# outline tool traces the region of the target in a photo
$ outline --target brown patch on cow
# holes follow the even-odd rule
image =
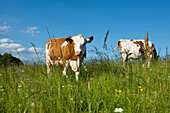
[[[121,41],[118,41],[119,50],[122,51],[122,48]]]
[[[139,46],[144,47],[144,43],[141,41],[134,41],[134,44],[141,45]]]
[[[144,54],[144,43],[141,41],[134,41],[134,44],[137,44],[137,47],[140,46],[139,51],[141,54]]]
[[[157,54],[156,50],[154,46],[154,44],[152,44],[150,50],[150,54],[153,54],[153,57],[156,58],[157,58]]]

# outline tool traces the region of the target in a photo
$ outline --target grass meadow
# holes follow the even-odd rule
[[[124,113],[170,113],[170,94],[169,90],[170,82],[170,60],[160,60],[152,62],[150,68],[146,68],[145,64],[140,61],[136,61],[128,62],[126,66],[120,65],[120,62],[115,62],[109,59],[105,58],[100,58],[96,59],[94,58],[83,64],[81,72],[79,76],[79,81],[75,80],[74,72],[69,68],[67,72],[67,76],[63,76],[61,72],[61,68],[55,67],[52,76],[46,75],[46,68],[45,64],[37,63],[27,65],[27,64],[18,66],[0,67],[0,113],[52,113],[56,112],[58,113],[62,112],[67,113],[85,113],[89,112],[96,113],[110,113],[114,112],[115,108],[122,108]]]

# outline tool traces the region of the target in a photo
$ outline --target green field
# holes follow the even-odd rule
[[[122,108],[124,113],[170,113],[170,96],[169,92],[170,80],[170,60],[159,60],[151,63],[151,67],[147,68],[142,64],[147,65],[139,61],[128,62],[126,66],[123,67],[119,62],[113,62],[108,59],[104,59],[93,59],[85,63],[82,68],[78,83],[75,79],[74,73],[68,68],[67,75],[69,76],[62,76],[61,72],[61,68],[55,68],[51,77],[46,74],[46,67],[44,64],[40,64],[36,63],[31,65],[12,66],[8,67],[0,67],[0,113],[52,113],[56,112],[58,113],[62,112],[69,113],[82,113],[86,112],[99,113],[97,112],[105,113],[109,113],[114,112],[115,108]]]

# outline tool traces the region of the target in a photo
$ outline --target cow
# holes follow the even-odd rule
[[[126,40],[119,40],[115,49],[114,48],[112,52],[114,52],[119,45],[119,49],[122,57],[122,62],[127,62],[129,58],[130,59],[141,59],[139,58],[146,59],[147,57],[148,63],[148,67],[150,67],[150,63],[152,58],[156,59],[158,58],[156,50],[154,45],[150,40],[149,42],[147,37],[145,40],[132,40],[134,39]]]
[[[76,80],[78,81],[78,77],[80,69],[81,69],[81,65],[83,61],[83,60],[86,56],[86,44],[92,42],[94,38],[93,36],[88,37],[90,38],[84,39],[86,38],[82,35],[80,34],[76,36],[70,36],[63,38],[53,38],[46,43],[45,48],[46,53],[46,57],[47,73],[49,74],[53,69],[53,65],[59,66],[61,65],[63,69],[62,71],[63,75],[66,75],[66,70],[69,65],[73,71],[74,71],[76,76]]]

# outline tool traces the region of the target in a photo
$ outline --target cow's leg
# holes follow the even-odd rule
[[[47,58],[46,60],[47,70],[47,74],[48,74],[52,75],[49,73],[53,71],[53,67],[51,63]]]
[[[121,64],[122,64],[122,62],[124,67],[128,59],[128,57],[127,53],[123,53],[121,54],[122,56],[122,60]]]
[[[77,82],[78,80],[79,71],[78,67],[79,63],[78,64],[76,60],[72,60],[74,61],[70,61],[70,63],[71,69],[75,72],[76,80]]]
[[[63,64],[63,71],[62,71],[64,76],[65,74],[66,76],[66,71],[68,66],[68,62],[69,63],[67,59]]]

